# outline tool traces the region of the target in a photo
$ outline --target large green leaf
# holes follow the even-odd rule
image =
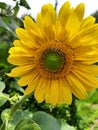
[[[61,125],[59,121],[57,119],[50,115],[44,112],[40,111],[35,113],[34,112],[33,119],[39,126],[40,126],[41,130],[61,130]]]
[[[63,125],[62,124],[61,130],[76,130],[74,127],[70,126],[67,124]]]
[[[8,130],[15,130],[16,125],[22,120],[25,118],[30,118],[31,120],[32,116],[32,113],[28,112],[30,111],[25,111],[20,110],[16,111],[16,112],[13,117],[9,123],[9,125]]]

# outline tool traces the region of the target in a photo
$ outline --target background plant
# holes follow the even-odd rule
[[[23,93],[24,92],[23,88],[19,87],[17,83],[16,84],[17,78],[11,78],[7,77],[6,73],[10,71],[14,66],[10,65],[7,61],[8,53],[9,48],[14,45],[12,45],[13,40],[16,38],[15,29],[20,26],[21,28],[23,25],[22,23],[23,17],[19,18],[17,16],[18,12],[21,7],[22,6],[28,9],[30,9],[30,7],[27,2],[26,0],[22,0],[16,1],[18,0],[12,0],[15,1],[15,6],[13,7],[3,2],[0,2],[0,116],[1,114],[0,122],[0,126],[1,126],[0,130],[15,130],[13,129],[18,130],[21,128],[23,130],[27,129],[30,130],[32,129],[37,130],[76,130],[74,129],[81,130],[90,130],[91,127],[95,130],[97,130],[98,126],[98,96],[98,92],[97,88],[94,92],[90,93],[88,99],[82,101],[78,101],[78,100],[74,98],[72,105],[68,106],[66,104],[62,105],[59,105],[55,107],[52,106],[44,103],[38,104],[34,98],[33,95],[28,97],[24,98]],[[91,14],[96,17],[98,16],[98,12],[93,13],[95,14]],[[20,107],[20,100],[24,101]],[[18,104],[19,105],[15,110],[14,106]],[[55,5],[55,9],[57,5],[57,0]],[[24,127],[23,126],[22,128],[23,124],[27,124]],[[15,113],[11,112],[14,111]]]

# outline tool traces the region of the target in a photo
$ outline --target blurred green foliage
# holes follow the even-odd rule
[[[56,126],[57,125],[56,130],[60,129],[58,124],[57,123],[56,125],[57,118],[60,122],[64,122],[64,126],[62,126],[61,130],[75,130],[73,129],[82,130],[90,130],[90,127],[94,127],[94,130],[98,130],[98,121],[97,123],[98,117],[98,92],[97,88],[94,92],[90,93],[88,99],[87,99],[83,101],[79,101],[76,99],[73,100],[73,104],[69,106],[65,105],[67,104],[62,105],[58,105],[54,107],[48,104],[43,103],[39,104],[35,100],[33,95],[29,98],[27,100],[22,106],[21,109],[23,110],[18,110],[15,114],[12,121],[11,120],[10,124],[19,123],[19,125],[24,121],[21,120],[25,117],[30,118],[32,117],[34,113],[36,113],[34,118],[35,122],[40,126],[40,122],[44,120],[45,122],[46,117],[48,117],[46,121],[52,123],[51,121],[52,119]],[[13,7],[3,2],[0,2],[0,94],[0,100],[1,104],[0,111],[1,117],[0,122],[0,126],[2,122],[6,117],[7,113],[10,107],[20,98],[23,94],[24,89],[19,87],[17,83],[17,78],[13,78],[7,77],[8,76],[4,73],[8,73],[14,66],[9,64],[7,61],[9,47],[13,46],[13,42],[17,37],[15,33],[15,29],[18,27],[23,27],[22,20],[23,22],[23,18],[18,18],[17,15],[21,7],[22,6],[28,9],[30,9],[30,7],[26,0],[22,0],[16,1],[18,0],[12,0],[15,2],[15,6]],[[41,111],[47,112],[42,114],[42,116],[38,113],[36,112]],[[44,123],[41,127],[42,130],[44,130],[43,126],[47,128],[47,130],[49,129],[47,127]],[[98,12],[97,12],[92,16],[97,16]],[[26,118],[25,122],[29,122]],[[36,115],[39,114],[39,119]],[[65,123],[69,124],[70,125],[65,125]],[[40,119],[40,116],[42,117],[44,118]],[[18,126],[17,125],[16,130],[17,130]],[[52,129],[51,126],[49,130]],[[22,121],[22,122],[18,122],[17,121]],[[49,115],[45,114],[48,113]],[[52,115],[53,117],[49,116]],[[15,119],[17,119],[17,120],[16,122]],[[70,126],[74,126],[74,129],[73,127]],[[3,112],[1,111],[4,110]],[[8,126],[11,127],[13,126]],[[11,130],[13,129],[12,127]]]

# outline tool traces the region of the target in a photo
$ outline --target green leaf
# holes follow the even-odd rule
[[[9,95],[1,92],[4,90],[5,86],[4,82],[1,82],[0,80],[0,107],[5,104],[8,99],[9,101]]]
[[[15,130],[41,130],[38,124],[36,124],[33,120],[26,118],[22,120],[16,125]]]
[[[0,44],[0,66],[5,66],[5,68],[8,64],[9,65],[7,61],[7,58],[9,54],[8,53],[9,48],[10,48],[9,44],[4,42],[3,44],[2,40],[4,39],[1,39]],[[3,70],[0,70],[0,74],[2,74],[1,71]]]
[[[9,123],[8,130],[15,130],[15,126],[22,120],[25,118],[30,118],[31,120],[32,116],[32,113],[28,111],[25,111],[20,110],[16,111],[16,112],[13,117],[11,121]]]
[[[19,7],[18,2],[17,2],[15,7],[13,8],[14,12],[14,15],[18,15],[17,14],[19,10]]]
[[[9,95],[8,94],[0,93],[0,107],[4,105],[5,104],[8,99],[9,101]]]
[[[5,83],[1,81],[0,82],[0,94],[5,88]]]
[[[1,9],[5,9],[6,7],[6,3],[2,2],[0,2],[0,7]]]
[[[59,121],[57,119],[50,115],[44,112],[40,111],[35,113],[34,112],[33,119],[39,126],[40,126],[41,130],[61,130],[61,125]]]
[[[31,9],[26,0],[20,0],[20,5],[23,6],[28,9]]]
[[[3,122],[9,118],[9,113],[10,109],[4,109],[1,114],[1,118]]]
[[[61,130],[75,130],[75,128],[70,126],[67,124],[63,125],[62,124]]]
[[[23,93],[24,93],[24,89],[17,84],[17,81],[12,81],[10,85],[11,88],[14,88],[19,91]]]
[[[2,27],[6,29],[12,33],[15,37],[17,37],[14,31],[16,27],[14,26],[14,22],[12,21],[9,25],[5,23],[1,17],[0,18],[0,27]]]

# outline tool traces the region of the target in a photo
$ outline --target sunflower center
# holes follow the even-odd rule
[[[60,50],[58,49],[52,48],[50,49],[49,49],[43,52],[41,59],[43,66],[47,71],[52,72],[57,72],[61,71],[64,66],[64,65],[66,62],[65,54]]]
[[[35,54],[36,54],[34,58],[36,59],[34,59],[35,65],[35,71],[37,71],[39,76],[42,77],[44,77],[46,79],[59,79],[65,77],[70,71],[73,64],[73,51],[71,47],[64,42],[60,40],[50,40],[52,41],[48,41],[47,44],[44,44],[41,46],[42,47],[38,49]]]

